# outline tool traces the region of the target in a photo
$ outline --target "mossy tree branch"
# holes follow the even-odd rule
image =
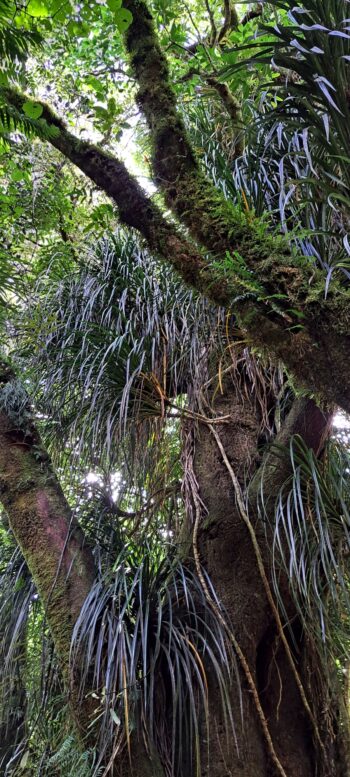
[[[54,127],[59,131],[48,139],[51,144],[76,166],[113,200],[117,206],[121,222],[138,230],[147,242],[151,250],[167,260],[175,269],[179,270],[187,283],[197,287],[201,286],[201,273],[206,265],[204,255],[171,224],[164,217],[161,211],[146,194],[135,178],[130,174],[122,161],[101,148],[78,138],[68,131],[62,119],[46,104],[37,100],[42,109],[41,117],[50,127]],[[14,89],[7,88],[3,91],[8,102],[19,110],[23,110],[23,105],[29,98]],[[216,293],[213,288],[213,298]]]
[[[350,353],[350,308],[348,291],[338,290],[336,279],[325,301],[323,276],[313,271],[314,281],[310,286],[310,266],[308,262],[292,255],[286,242],[281,238],[268,234],[250,214],[240,212],[227,203],[199,169],[181,121],[177,114],[175,100],[167,80],[167,70],[162,52],[154,43],[154,34],[148,11],[144,24],[145,4],[124,1],[142,10],[141,28],[138,24],[132,38],[135,49],[134,65],[142,82],[140,103],[144,108],[150,125],[154,146],[154,166],[157,182],[181,223],[188,227],[197,241],[197,245],[167,219],[127,170],[122,162],[95,145],[78,139],[68,131],[60,118],[45,104],[41,103],[43,109],[42,118],[58,132],[47,140],[81,170],[115,202],[122,222],[137,229],[146,240],[151,251],[173,266],[186,282],[217,304],[234,310],[240,321],[248,342],[268,352],[270,356],[283,362],[301,385],[350,411],[350,378],[348,368]],[[6,97],[19,111],[28,98],[12,89],[6,89]],[[209,248],[213,261],[209,260],[203,251]],[[273,301],[275,295],[282,295],[277,304]],[[164,74],[159,82],[159,67]],[[142,41],[141,33],[146,35],[146,42]],[[243,261],[244,276],[240,276]],[[337,361],[337,372],[332,368]],[[151,79],[149,91],[147,78]]]
[[[228,34],[232,30],[237,28],[239,24],[238,14],[236,9],[235,4],[232,0],[224,0],[224,21],[218,36],[218,42],[223,41]]]
[[[211,22],[211,34],[202,39],[199,40],[186,47],[186,51],[190,56],[195,56],[199,45],[204,45],[213,46],[216,44],[223,46],[226,38],[232,30],[237,29],[239,24],[245,24],[250,20],[245,18],[246,14],[240,22],[234,0],[224,0],[223,9],[224,20],[220,29],[216,31],[216,25]],[[250,18],[254,18],[253,14]],[[207,7],[208,9],[208,3],[206,3]]]
[[[217,92],[222,104],[231,120],[235,136],[234,139],[235,144],[234,157],[237,157],[244,153],[244,137],[243,133],[244,125],[241,105],[239,101],[232,93],[230,89],[226,83],[222,82],[217,78],[213,76],[210,76],[206,78],[207,83]]]
[[[80,169],[116,203],[121,221],[126,225],[136,228],[146,240],[151,250],[170,263],[180,272],[184,280],[218,304],[230,307],[235,296],[239,295],[241,288],[232,275],[227,278],[206,260],[202,249],[198,248],[171,223],[165,219],[161,211],[145,193],[141,187],[122,162],[104,150],[86,141],[80,140],[67,130],[64,123],[49,106],[42,102],[36,101],[42,108],[41,118],[46,121],[49,126],[57,129],[57,135],[51,135],[48,141]],[[3,92],[8,102],[20,111],[29,97],[7,87]],[[218,206],[217,226],[219,231],[221,218],[219,210],[223,200],[220,195],[211,184],[206,196],[215,200],[210,204]],[[240,223],[242,232],[247,231],[249,224],[247,216],[236,211],[236,218]],[[266,237],[266,254],[276,245],[272,239]],[[229,214],[233,209],[226,203]],[[198,241],[205,245],[198,234]],[[288,276],[288,288],[292,279]],[[210,203],[204,201],[203,206]]]
[[[126,44],[134,74],[139,86],[137,100],[148,122],[153,148],[153,168],[157,184],[163,192],[167,205],[188,229],[193,238],[219,260],[217,264],[220,277],[232,276],[233,288],[237,282],[237,264],[224,268],[225,256],[235,257],[242,261],[263,293],[255,294],[255,308],[235,303],[243,324],[253,342],[257,342],[283,361],[297,376],[301,383],[350,409],[350,383],[346,364],[350,355],[350,318],[349,293],[335,283],[331,293],[324,300],[324,281],[322,273],[311,266],[308,260],[292,252],[283,236],[269,234],[252,213],[243,213],[226,200],[201,170],[187,136],[183,121],[177,109],[175,96],[170,85],[167,61],[159,44],[150,13],[144,0],[125,0],[124,5],[132,12],[133,20],[125,35]],[[335,358],[338,365],[340,381],[335,380],[331,368]],[[299,328],[302,319],[302,330],[295,336],[295,327]],[[273,301],[278,298],[279,317]],[[212,278],[210,271],[208,276],[208,291]],[[234,291],[232,287],[231,304],[234,299]]]
[[[78,728],[85,733],[88,722],[86,708],[78,700],[77,682],[68,673],[70,646],[74,624],[95,577],[95,568],[91,551],[84,540],[84,536],[67,502],[35,425],[29,400],[10,366],[3,360],[0,364],[0,500],[7,514],[11,528],[31,573],[46,612],[47,619],[70,693],[71,708]]]
[[[96,713],[96,701],[87,693],[81,698],[80,678],[81,672],[77,661],[70,667],[71,640],[75,623],[96,575],[94,559],[83,533],[68,504],[36,427],[30,402],[8,362],[0,361],[0,500],[6,512],[12,531],[33,578],[43,605],[69,696],[70,708],[77,732],[85,746],[87,741],[94,747],[96,733],[92,723]],[[132,736],[133,767],[127,762],[123,771],[124,776],[165,777],[157,755],[153,752],[151,761],[140,738]],[[118,775],[120,758],[118,750],[118,759],[114,754],[110,762],[118,761]]]
[[[186,226],[194,239],[214,255],[223,258],[228,253],[233,255],[238,252],[244,259],[246,265],[266,286],[272,294],[278,291],[299,304],[305,299],[309,278],[300,258],[295,257],[293,262],[287,241],[262,233],[260,220],[254,218],[252,213],[244,213],[226,200],[201,170],[187,136],[183,121],[177,109],[176,99],[170,85],[167,61],[158,42],[151,16],[143,0],[125,0],[124,5],[133,13],[133,20],[125,35],[126,46],[129,53],[134,74],[139,86],[137,99],[149,125],[153,149],[153,166],[156,182],[163,193],[168,206]]]

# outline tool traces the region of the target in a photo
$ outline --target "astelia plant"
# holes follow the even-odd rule
[[[90,727],[98,726],[99,750],[100,757],[96,767],[111,753],[129,749],[132,738],[144,736],[147,749],[157,748],[168,775],[185,775],[195,762],[196,774],[200,775],[201,761],[206,755],[202,739],[208,738],[210,694],[207,677],[208,671],[218,690],[227,736],[236,736],[231,706],[232,683],[235,678],[238,697],[240,688],[232,653],[227,644],[225,632],[207,599],[195,572],[175,559],[142,543],[139,547],[125,546],[111,570],[97,579],[88,596],[75,626],[72,643],[71,668],[81,667],[81,696],[88,691],[95,701],[96,711]],[[203,570],[208,588],[217,607],[222,609],[207,574]]]

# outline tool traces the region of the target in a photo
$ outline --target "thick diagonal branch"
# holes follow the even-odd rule
[[[145,85],[141,102],[146,102],[146,114],[149,121],[155,146],[154,165],[158,182],[179,220],[190,229],[200,247],[191,242],[162,212],[146,194],[121,161],[91,143],[77,139],[49,107],[43,103],[42,118],[59,132],[48,141],[82,171],[116,203],[122,222],[137,229],[146,240],[151,251],[176,269],[186,282],[217,304],[233,310],[240,320],[248,342],[268,352],[273,358],[280,359],[295,376],[300,384],[350,411],[350,379],[348,369],[350,353],[350,312],[349,297],[344,288],[338,292],[336,279],[326,301],[323,292],[323,277],[315,290],[309,283],[309,265],[294,259],[286,243],[262,230],[258,222],[253,221],[250,214],[242,214],[228,203],[199,170],[181,120],[177,115],[175,101],[164,73],[164,80],[159,81],[158,68],[167,68],[162,53],[153,47],[154,35],[148,13],[146,29],[142,21],[140,33],[146,34],[150,26],[153,38],[146,40],[144,64],[136,62],[142,83],[147,81],[142,73],[144,66],[149,80],[153,80],[148,93]],[[11,89],[6,89],[6,98],[20,111],[28,98]],[[210,261],[202,252],[208,247],[218,261]],[[144,14],[144,3],[136,4]],[[336,360],[337,371],[332,370]]]
[[[224,22],[219,33],[218,38],[219,42],[223,41],[228,33],[239,26],[239,21],[237,11],[234,2],[231,0],[225,0],[224,5]]]
[[[309,260],[292,253],[285,239],[276,235],[271,235],[251,213],[243,213],[231,203],[227,202],[200,168],[190,143],[170,84],[167,62],[159,44],[147,6],[143,0],[125,0],[124,5],[132,12],[133,20],[125,36],[126,43],[135,77],[139,86],[137,99],[149,125],[153,148],[153,166],[155,177],[168,205],[180,221],[185,224],[193,238],[219,259],[217,265],[219,278],[235,278],[236,287],[240,264],[248,274],[241,279],[242,295],[246,300],[254,298],[254,312],[250,301],[236,304],[243,324],[253,342],[257,342],[283,361],[297,376],[300,382],[336,401],[344,407],[350,408],[350,384],[346,363],[350,356],[350,309],[348,292],[334,284],[332,293],[324,300],[324,281],[322,273],[310,267]],[[330,368],[335,358],[342,378],[334,384],[334,374],[330,376]],[[230,268],[227,257],[234,258]],[[208,288],[212,279],[209,273]]]
[[[183,237],[173,224],[167,222],[161,211],[146,194],[135,178],[130,174],[122,161],[95,145],[79,139],[68,131],[64,123],[47,104],[37,101],[42,107],[41,118],[45,120],[49,126],[58,129],[57,134],[48,137],[48,141],[86,175],[114,201],[118,208],[120,218],[123,223],[138,230],[147,242],[151,250],[157,253],[179,270],[187,283],[197,287],[201,285],[201,272],[205,266],[205,260],[196,247]],[[4,93],[8,102],[21,111],[28,97],[13,89],[5,88]]]
[[[158,41],[150,13],[143,0],[125,0],[124,5],[133,13],[133,20],[125,36],[126,43],[135,77],[139,86],[137,99],[149,125],[153,149],[153,168],[157,184],[163,193],[167,204],[197,242],[222,260],[229,254],[237,259],[241,258],[247,270],[252,272],[251,291],[259,286],[268,295],[282,294],[288,304],[302,309],[309,297],[310,266],[304,258],[292,254],[288,243],[282,236],[270,235],[253,213],[246,213],[226,200],[201,169],[188,138],[182,118],[177,108],[175,95],[170,85],[167,61]],[[232,264],[232,275],[240,275],[235,269]],[[245,287],[249,291],[249,281]]]
[[[239,251],[248,267],[255,268],[257,257],[255,242],[259,244],[260,266],[264,260],[269,264],[268,271],[269,275],[273,265],[272,260],[278,250],[279,264],[290,261],[290,252],[287,245],[278,240],[279,245],[269,237],[258,236],[258,223],[227,201],[201,170],[187,136],[183,121],[177,110],[176,99],[170,85],[167,62],[159,44],[146,4],[138,0],[125,0],[124,5],[133,13],[133,20],[125,36],[126,44],[135,76],[139,86],[137,99],[149,125],[153,148],[153,167],[156,181],[163,193],[167,204],[187,227],[195,240],[217,256],[224,257],[226,253]],[[285,284],[285,292],[294,279],[299,287],[303,280],[303,272],[295,268],[295,278],[289,277]]]
[[[264,276],[269,282],[274,280],[277,290],[283,288],[286,294],[293,288],[302,294],[303,276],[300,269],[283,267],[283,259],[290,257],[288,246],[268,236],[261,236],[249,217],[231,206],[199,170],[186,136],[181,119],[177,117],[175,102],[167,82],[162,83],[165,96],[161,94],[159,79],[154,75],[160,105],[152,98],[148,118],[152,127],[153,109],[164,114],[164,139],[155,132],[155,171],[158,184],[181,222],[191,230],[197,243],[222,258],[229,249],[227,230],[232,234],[232,246],[251,261],[258,254],[266,264]],[[218,304],[228,307],[246,286],[234,269],[225,274],[214,264],[205,259],[201,249],[197,247],[163,216],[162,212],[148,196],[120,160],[94,144],[76,138],[48,105],[37,100],[42,108],[42,118],[59,132],[48,137],[49,142],[80,169],[116,203],[121,221],[127,225],[136,228],[146,240],[151,250],[170,263],[180,272],[184,280]],[[9,103],[21,111],[28,98],[13,89],[7,88],[3,91]],[[282,271],[273,279],[269,278],[273,264],[278,258]],[[148,71],[153,64],[146,60],[145,69],[149,78],[153,74]],[[210,240],[206,238],[209,223],[214,232]],[[266,312],[263,305],[257,304],[262,315]],[[166,105],[169,94],[172,101],[170,108]],[[198,197],[194,197],[194,187],[198,187]],[[171,202],[175,191],[177,205]],[[171,137],[167,146],[167,139],[169,132]],[[272,293],[277,291],[271,283]],[[256,242],[255,253],[251,249]],[[159,49],[158,54],[165,61]],[[286,268],[286,278],[282,275]]]

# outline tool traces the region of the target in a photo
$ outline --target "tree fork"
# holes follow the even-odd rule
[[[323,276],[317,271],[313,274],[319,278],[316,290],[309,283],[310,265],[304,260],[303,266],[292,266],[292,254],[283,239],[259,233],[258,221],[254,226],[247,214],[238,213],[199,172],[191,149],[186,156],[191,159],[190,171],[193,178],[198,174],[207,194],[193,210],[197,213],[196,222],[210,221],[213,246],[220,233],[220,209],[224,209],[226,236],[228,228],[238,248],[235,255],[249,257],[253,263],[252,282],[257,278],[267,285],[259,291],[250,291],[234,263],[225,263],[230,250],[230,244],[215,247],[222,251],[220,261],[211,261],[173,224],[166,220],[162,212],[145,193],[121,161],[93,144],[78,139],[66,129],[63,121],[44,103],[40,103],[43,109],[42,118],[58,131],[47,140],[81,170],[115,202],[122,222],[138,230],[152,251],[174,268],[188,284],[217,304],[233,310],[246,334],[247,342],[283,362],[301,386],[350,412],[350,379],[348,367],[350,355],[350,303],[348,290],[338,288],[336,280],[331,293],[324,299]],[[176,121],[171,131],[175,138],[175,149],[161,148],[157,151],[171,171],[177,170],[173,185],[182,192],[183,206],[177,216],[186,223],[192,208],[192,195],[181,175],[183,165],[177,140],[179,130],[185,150],[189,147],[181,121],[176,114],[175,100],[172,96],[170,117],[166,113],[166,105],[159,104],[168,122],[175,115]],[[2,91],[10,103],[20,111],[28,98],[13,89],[7,88]],[[283,307],[274,304],[272,298],[283,291]],[[166,95],[172,92],[166,80],[163,85]],[[146,30],[153,28],[148,11]],[[136,5],[145,14],[145,5],[141,2]],[[236,229],[237,220],[244,227],[243,232]],[[153,101],[152,97],[149,119],[151,122]],[[150,78],[149,62],[145,67]],[[187,195],[189,204],[184,208]],[[335,373],[334,360],[338,365]],[[159,76],[154,72],[155,82]]]
[[[294,636],[300,652],[295,655],[296,664],[322,743],[312,740],[310,717],[306,709],[275,623],[275,616],[265,594],[247,526],[236,503],[230,474],[215,440],[217,425],[200,430],[194,452],[194,477],[190,483],[198,482],[200,498],[209,511],[199,525],[197,520],[199,553],[223,605],[250,669],[268,727],[275,754],[288,777],[311,777],[317,773],[323,777],[344,777],[348,760],[342,750],[346,716],[340,722],[329,681],[315,664],[309,645],[294,619]],[[229,459],[242,487],[246,484],[247,477],[253,476],[249,505],[249,517],[254,530],[270,586],[272,579],[270,540],[266,538],[264,526],[256,511],[256,492],[265,473],[267,493],[270,499],[266,508],[272,507],[282,485],[290,474],[291,465],[287,451],[279,471],[273,445],[260,464],[257,446],[261,419],[248,391],[244,399],[225,381],[223,394],[215,396],[215,418],[231,410],[232,421],[219,427],[223,450],[229,451]],[[236,777],[266,777],[270,772],[255,715],[252,711],[252,695],[245,691],[243,699],[244,717],[240,740],[243,751],[238,754],[231,748],[224,757],[220,747],[211,762],[210,777],[222,777],[223,769]],[[291,436],[299,433],[316,455],[321,451],[330,429],[331,411],[320,409],[311,399],[295,400],[276,440],[287,449]],[[293,603],[289,598],[287,578],[284,584],[287,610],[291,617],[296,614]],[[316,682],[316,674],[319,682],[320,695],[313,693],[310,677]],[[222,723],[215,702],[212,709],[220,731]],[[324,705],[331,704],[329,708],[331,727],[324,720]],[[215,753],[218,746],[213,735],[212,748]]]
[[[229,286],[232,281],[229,305],[234,307],[251,342],[261,346],[283,361],[303,385],[350,409],[350,389],[347,365],[350,353],[350,293],[336,281],[325,300],[323,273],[311,265],[308,259],[293,253],[284,236],[269,234],[253,213],[243,213],[226,200],[200,169],[187,135],[183,121],[177,110],[176,99],[169,82],[168,64],[157,39],[151,15],[144,0],[125,0],[124,5],[132,12],[133,19],[125,35],[126,46],[139,88],[137,99],[148,123],[153,147],[153,167],[157,184],[163,192],[167,205],[187,228],[194,239],[221,260],[203,269],[207,276],[207,293],[210,297],[210,285],[216,272],[216,289],[220,278]],[[335,357],[338,362],[340,383],[328,380]],[[239,279],[239,262],[252,274],[251,283]],[[241,284],[241,295],[236,290]]]
[[[169,82],[169,73],[167,61],[159,44],[150,13],[144,0],[125,0],[123,5],[131,11],[133,19],[125,35],[126,46],[138,87],[137,100],[148,122],[153,148],[153,166],[156,182],[163,193],[168,206],[185,225],[195,240],[216,256],[223,259],[227,253],[239,252],[252,272],[263,282],[267,284],[266,290],[276,294],[277,287],[291,299],[300,303],[306,299],[310,273],[305,273],[306,261],[301,257],[292,257],[290,248],[282,236],[263,234],[260,222],[252,213],[246,214],[225,199],[200,168],[188,138],[182,118],[177,109],[176,99]]]

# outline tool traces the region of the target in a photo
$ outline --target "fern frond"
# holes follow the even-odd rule
[[[17,60],[21,63],[27,56],[32,48],[39,45],[42,39],[39,33],[34,31],[24,30],[19,29],[12,26],[3,26],[0,19],[0,52],[2,67],[4,67],[4,62],[13,62]]]
[[[95,753],[91,750],[87,750],[82,752],[75,738],[71,735],[66,738],[54,754],[46,761],[44,774],[51,777],[52,773],[59,769],[59,773],[65,777],[93,777],[97,777],[103,772],[103,768],[95,770],[93,765]]]

